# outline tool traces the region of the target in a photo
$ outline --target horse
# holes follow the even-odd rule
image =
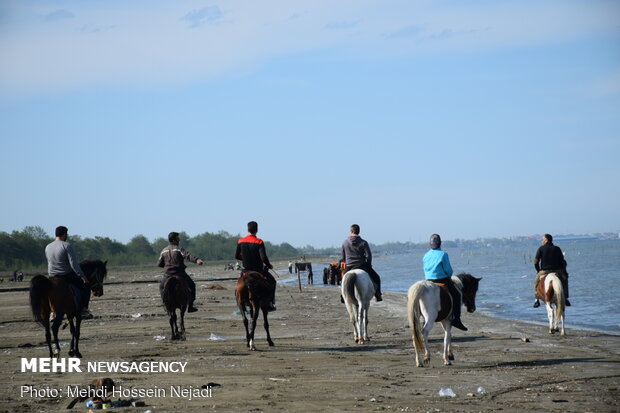
[[[539,297],[543,297],[545,302],[549,321],[549,333],[553,334],[559,331],[561,336],[565,335],[564,323],[565,309],[565,292],[561,281],[557,274],[553,272],[546,275],[538,284],[537,291]],[[557,327],[561,321],[561,330]]]
[[[411,286],[408,292],[408,300],[407,309],[409,325],[412,330],[413,343],[416,355],[416,366],[421,367],[430,365],[430,355],[428,351],[428,336],[435,322],[440,321],[445,331],[443,357],[444,365],[450,365],[454,357],[451,347],[451,335],[452,299],[450,293],[444,288],[431,281],[425,280],[417,282]],[[483,278],[476,278],[469,274],[462,273],[451,278],[458,291],[462,294],[463,302],[468,312],[472,313],[476,310],[475,299],[479,282]],[[424,352],[423,364],[420,360],[420,354]],[[424,326],[421,325],[420,317],[424,317]]]
[[[164,279],[161,295],[164,307],[167,312],[172,333],[171,340],[186,340],[184,321],[184,315],[188,308],[189,296],[190,292],[186,281],[182,278],[178,276],[171,276]],[[177,319],[176,310],[179,309],[180,317],[180,331],[177,323]]]
[[[56,357],[60,359],[60,348],[58,340],[58,330],[66,314],[72,337],[68,356],[81,358],[82,356],[79,350],[79,342],[81,327],[81,308],[77,305],[73,290],[65,280],[59,277],[48,277],[44,275],[36,275],[31,279],[30,294],[30,304],[34,320],[42,325],[45,330],[46,341],[49,349],[50,358]],[[107,274],[106,261],[97,260],[87,261],[80,262],[81,269],[89,282],[90,289],[97,298],[103,295],[103,282]],[[55,315],[51,325],[50,333],[50,315],[53,311]],[[52,350],[51,333],[53,333],[55,348]]]
[[[242,274],[237,282],[235,294],[237,305],[243,318],[243,321],[246,333],[246,343],[248,348],[252,351],[256,350],[254,337],[257,319],[260,311],[262,310],[264,319],[264,325],[267,335],[267,341],[270,347],[274,346],[269,330],[268,313],[270,307],[271,299],[274,293],[274,286],[267,281],[262,274],[252,271],[247,271]],[[250,330],[248,327],[248,319],[246,315],[246,307],[249,307],[252,322]]]
[[[369,275],[363,270],[358,269],[349,271],[345,274],[341,284],[341,292],[352,324],[354,328],[354,341],[362,345],[369,340],[367,329],[368,321],[368,311],[371,299],[375,296],[375,287]]]

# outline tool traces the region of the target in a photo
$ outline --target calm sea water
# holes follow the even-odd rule
[[[619,299],[620,289],[620,240],[582,240],[584,241],[555,242],[563,250],[568,265],[571,307],[566,309],[566,327],[620,333]],[[496,317],[542,323],[547,323],[546,311],[543,304],[538,309],[533,308],[533,282],[535,275],[533,260],[536,250],[535,246],[531,248],[493,248],[469,250],[457,248],[447,248],[455,274],[466,271],[477,277],[482,277],[477,298],[477,311]],[[424,278],[422,267],[422,259],[425,249],[409,253],[380,257],[373,260],[373,266],[381,276],[384,290],[405,294],[413,283]],[[322,284],[322,265],[313,263],[315,275],[315,285]]]

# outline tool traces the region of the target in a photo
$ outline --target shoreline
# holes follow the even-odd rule
[[[443,366],[440,355],[443,334],[441,326],[434,327],[429,340],[431,359],[430,367],[417,369],[406,315],[406,298],[403,293],[386,292],[383,303],[372,302],[369,314],[370,343],[359,345],[352,340],[352,329],[336,288],[326,288],[322,285],[297,287],[279,284],[277,292],[277,311],[268,315],[275,348],[267,345],[261,316],[256,329],[256,352],[247,351],[243,324],[234,301],[234,280],[230,271],[192,266],[187,269],[197,280],[199,312],[186,315],[187,341],[175,342],[169,340],[170,330],[155,283],[128,283],[140,280],[153,280],[155,271],[110,273],[119,284],[106,285],[104,296],[92,299],[91,309],[97,318],[83,322],[81,346],[82,363],[93,361],[183,361],[188,363],[185,373],[169,374],[143,373],[108,373],[117,385],[133,389],[178,386],[190,390],[212,385],[212,398],[143,397],[147,406],[140,411],[150,410],[154,413],[203,410],[219,412],[357,411],[524,412],[554,411],[575,412],[617,412],[620,381],[620,337],[602,332],[567,329],[567,336],[549,335],[546,327],[515,320],[505,320],[478,313],[464,313],[464,322],[469,328],[469,332],[453,331],[453,346],[456,359],[451,366]],[[67,398],[19,398],[19,385],[63,387],[69,385],[85,385],[97,376],[92,373],[23,373],[18,370],[20,357],[47,357],[43,329],[31,320],[26,292],[1,292],[0,297],[0,371],[6,379],[0,394],[0,412],[66,412]],[[60,332],[62,356],[67,357],[65,343],[71,338],[67,329]],[[440,397],[439,390],[450,388],[456,397]],[[85,408],[81,403],[73,411]]]

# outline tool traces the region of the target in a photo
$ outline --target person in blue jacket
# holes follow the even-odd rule
[[[454,285],[451,278],[453,273],[448,254],[441,250],[441,237],[437,234],[432,234],[429,243],[431,249],[423,256],[423,263],[425,279],[437,283],[445,284],[451,294],[453,302],[452,314],[453,318],[451,324],[456,328],[466,331],[468,330],[462,323],[460,318],[461,314],[462,299],[461,294]]]

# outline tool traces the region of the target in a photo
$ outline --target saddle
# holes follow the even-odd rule
[[[440,310],[435,321],[438,322],[445,319],[451,314],[453,301],[449,290],[447,284],[443,283],[435,283],[434,284],[440,287],[440,301],[441,305]]]

